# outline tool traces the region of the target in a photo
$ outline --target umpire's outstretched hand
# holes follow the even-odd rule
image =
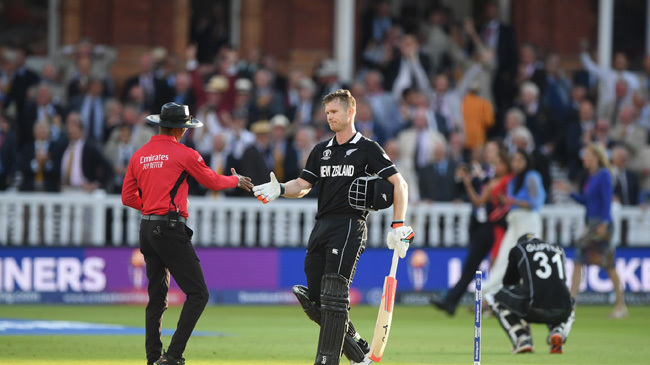
[[[237,174],[235,169],[231,167],[231,172],[233,176],[237,176],[239,180],[237,187],[243,189],[250,192],[254,185],[253,184],[250,178],[242,175]]]

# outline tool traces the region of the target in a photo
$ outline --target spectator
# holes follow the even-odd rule
[[[14,183],[14,178],[17,168],[17,147],[15,135],[11,129],[11,125],[10,121],[6,115],[0,113],[0,191],[4,191]]]
[[[325,95],[340,89],[346,89],[349,87],[339,81],[339,68],[337,60],[333,59],[324,59],[321,63],[319,67],[314,73],[315,77],[316,75],[317,91],[315,99],[319,103]]]
[[[620,116],[621,111],[623,107],[631,103],[632,99],[627,97],[628,93],[628,86],[625,80],[619,79],[615,84],[615,93],[614,99],[604,105],[600,105],[600,118],[607,119],[612,127],[618,123]]]
[[[446,143],[438,143],[433,147],[432,162],[421,170],[418,178],[420,195],[420,200],[431,202],[449,202],[457,200],[459,196],[456,187],[456,171],[457,163],[449,158],[448,153],[448,148]]]
[[[396,101],[401,97],[404,90],[410,88],[416,88],[421,91],[426,92],[430,89],[428,77],[429,57],[420,51],[417,38],[411,34],[407,34],[401,37],[399,45],[399,52],[394,55],[391,61],[383,72],[385,76],[384,83],[384,88],[390,91]]]
[[[606,152],[607,156],[611,156],[610,150],[616,142],[610,137],[610,125],[608,120],[602,118],[597,120],[594,128],[590,131],[591,133],[588,132],[583,136],[584,140],[583,144],[588,146],[589,142],[595,142],[599,143],[606,148]]]
[[[547,86],[542,89],[541,98],[541,104],[551,112],[553,120],[564,121],[567,117],[569,112],[571,100],[571,82],[566,76],[561,66],[561,60],[559,54],[553,53],[546,57],[545,68],[546,77],[545,84]]]
[[[240,163],[243,157],[244,151],[250,146],[255,143],[255,134],[248,130],[247,131],[248,121],[248,116],[246,112],[234,112],[230,124],[230,128],[228,131],[230,135],[230,140],[229,144],[231,147],[232,160],[234,164],[233,167],[238,170],[240,169]]]
[[[123,89],[122,101],[127,101],[128,97],[128,94],[133,86],[139,85],[143,92],[144,96],[144,107],[148,110],[160,110],[165,101],[164,97],[169,94],[167,83],[163,80],[157,77],[154,72],[154,64],[152,53],[146,52],[140,56],[139,73],[131,77],[126,80]]]
[[[25,65],[25,50],[21,47],[3,51],[5,77],[2,78],[7,78],[6,85],[4,85],[3,91],[7,90],[2,105],[6,110],[11,104],[15,105],[16,115],[16,120],[21,120],[27,100],[29,88],[35,85],[40,81],[40,77],[34,72],[28,69]]]
[[[355,98],[359,101],[357,105],[357,109],[355,121],[355,126],[358,132],[359,132],[364,136],[375,141],[381,145],[383,145],[387,139],[387,133],[379,123],[377,123],[375,117],[374,119],[373,111],[370,105],[355,96]]]
[[[634,107],[630,105],[630,106],[623,107],[620,113],[620,122],[611,129],[609,133],[611,138],[614,142],[623,146],[626,148],[629,155],[630,164],[634,166],[638,165],[637,156],[642,149],[646,147],[646,142],[648,138],[648,133],[638,122]]]
[[[516,128],[512,132],[512,142],[514,147],[525,151],[531,156],[534,168],[540,174],[543,186],[545,191],[550,192],[551,186],[550,162],[548,156],[543,153],[539,147],[535,145],[531,133],[525,127],[521,126]],[[551,194],[547,194],[545,203],[550,203]]]
[[[98,79],[105,80],[110,83],[110,69],[112,65],[117,58],[118,53],[116,49],[110,46],[93,44],[90,39],[86,38],[81,40],[78,44],[63,46],[55,52],[54,63],[57,69],[61,70],[61,83],[67,85],[73,80],[78,73],[80,62],[85,62],[89,66],[86,75],[92,75]],[[106,90],[112,92],[112,88],[108,84]]]
[[[274,75],[268,70],[264,69],[260,69],[255,72],[253,80],[254,87],[249,108],[249,121],[268,120],[275,115],[284,113],[284,106],[282,93],[273,87],[274,79]]]
[[[215,135],[227,127],[226,121],[224,119],[224,113],[220,111],[223,100],[223,95],[229,88],[228,80],[221,75],[217,75],[210,78],[209,82],[204,87],[206,98],[206,102],[198,110],[196,115],[204,124],[204,128],[198,128],[193,130],[192,139],[198,152],[203,155],[209,153],[212,149],[212,140]]]
[[[246,58],[242,59],[237,62],[237,74],[239,78],[253,79],[253,77],[257,70],[261,68],[261,66],[263,52],[260,46],[252,46],[248,51]]]
[[[122,124],[115,129],[117,132],[117,138],[109,140],[103,147],[102,151],[103,155],[113,167],[113,174],[114,178],[113,182],[112,193],[116,194],[120,194],[122,190],[122,185],[127,168],[132,155],[136,150],[133,145],[132,138],[132,127],[127,124]]]
[[[421,32],[424,40],[423,45],[423,50],[428,56],[430,60],[429,70],[433,74],[443,73],[450,65],[450,60],[447,51],[450,42],[448,33],[446,29],[448,25],[448,15],[445,8],[437,7],[430,11],[426,18],[427,22],[422,28]]]
[[[412,122],[412,126],[400,132],[396,138],[398,147],[401,155],[395,164],[399,164],[401,173],[409,185],[409,199],[417,202],[420,198],[418,178],[419,171],[426,166],[431,163],[432,152],[437,144],[444,144],[445,140],[444,136],[435,130],[429,127],[429,122],[427,116],[427,109],[423,107],[419,107],[415,110]]]
[[[315,133],[313,127],[303,127],[298,128],[295,133],[293,141],[294,149],[296,150],[297,156],[298,167],[301,171],[305,166],[310,152],[316,144]]]
[[[614,172],[615,179],[614,196],[614,200],[625,206],[634,205],[638,205],[639,191],[639,180],[637,174],[628,168],[628,152],[626,148],[622,146],[617,146],[612,149],[612,155],[611,160]]]
[[[300,69],[293,69],[289,71],[287,79],[287,84],[285,89],[283,90],[285,98],[285,108],[287,111],[287,115],[291,121],[292,120],[291,111],[296,109],[299,101],[299,83],[302,78],[305,77],[304,72]]]
[[[235,81],[234,87],[236,92],[234,100],[234,105],[233,110],[231,114],[240,113],[248,115],[248,110],[250,109],[251,97],[253,86],[252,82],[248,79],[240,78]],[[226,120],[224,120],[226,125],[230,125],[231,116],[230,114]]]
[[[591,136],[595,127],[595,114],[593,104],[587,100],[580,102],[578,118],[568,122],[565,130],[563,143],[566,153],[564,162],[568,168],[568,176],[571,181],[576,181],[579,172],[582,166],[580,152],[585,144],[590,142],[587,136]]]
[[[626,70],[628,66],[627,58],[624,53],[618,52],[614,54],[612,69],[605,69],[596,64],[591,58],[588,52],[589,44],[582,40],[580,59],[583,66],[589,73],[597,78],[599,83],[598,90],[598,99],[596,104],[598,107],[598,115],[603,115],[603,108],[615,100],[616,84],[619,80],[624,80],[627,86],[626,93],[623,100],[630,101],[633,92],[639,88],[639,82],[638,77],[631,72]]]
[[[271,118],[270,122],[272,126],[270,147],[272,151],[274,165],[273,172],[280,181],[288,181],[297,178],[302,170],[298,167],[298,160],[297,153],[290,139],[290,124],[289,119],[285,116],[280,114]]]
[[[34,125],[39,121],[46,121],[50,122],[57,118],[62,118],[64,113],[64,108],[60,105],[54,102],[50,87],[47,83],[40,83],[36,89],[36,96],[34,100],[29,100],[26,105],[20,122],[17,129],[18,148],[22,151],[25,145],[31,145],[34,139]]]
[[[502,23],[499,19],[499,10],[497,1],[489,1],[485,4],[484,13],[484,23],[480,33],[482,40],[486,47],[492,50],[495,54],[496,66],[494,71],[492,88],[496,107],[497,121],[512,104],[516,91],[513,87],[517,76],[517,68],[518,62],[517,45],[514,31],[511,26]],[[497,126],[497,132],[501,131],[502,126]]]
[[[48,122],[43,120],[36,123],[33,128],[34,140],[22,148],[20,168],[22,179],[20,187],[20,191],[40,191],[55,192],[59,190],[59,176],[60,170],[57,165],[57,159],[60,153],[60,146],[51,141],[50,126]]]
[[[639,78],[640,90],[646,95],[650,94],[650,54],[646,54],[643,59],[643,68],[640,74]]]
[[[540,105],[539,96],[540,98],[540,90],[534,83],[527,81],[520,85],[520,97],[516,107],[521,109],[526,118],[526,126],[534,137],[535,144],[543,148],[553,149],[552,143],[557,129],[557,121],[551,118],[550,112]]]
[[[374,7],[364,15],[362,22],[363,30],[362,48],[366,48],[369,42],[379,43],[382,39],[387,31],[393,26],[398,24],[398,21],[391,15],[391,3],[387,0],[380,0],[375,2]]]
[[[467,154],[471,151],[486,144],[488,131],[495,123],[494,111],[491,103],[486,99],[479,96],[479,86],[478,82],[473,82],[470,86],[469,91],[462,100],[462,114],[464,137],[464,148]]]
[[[178,72],[175,76],[172,95],[170,99],[174,102],[184,105],[188,105],[190,113],[196,113],[196,97],[193,90],[192,85],[192,79],[191,75],[187,72]]]
[[[516,147],[514,145],[512,141],[513,132],[516,128],[521,127],[527,128],[525,123],[526,117],[524,113],[518,108],[509,108],[505,115],[505,121],[504,123],[506,134],[505,133],[504,143],[510,154],[512,154],[516,151]]]
[[[145,144],[150,141],[151,137],[155,135],[156,131],[145,122],[145,117],[148,113],[147,111],[140,113],[135,105],[127,104],[123,106],[122,115],[122,119],[123,123],[131,126],[131,143],[136,151]],[[108,142],[111,143],[117,143],[120,134],[118,130],[114,129],[109,137]]]
[[[481,65],[473,65],[463,76],[457,87],[451,88],[449,84],[449,77],[445,74],[439,74],[435,76],[433,83],[433,91],[431,95],[431,106],[439,125],[445,129],[438,129],[446,138],[450,132],[463,129],[463,114],[462,104],[471,82],[480,73]]]
[[[250,177],[254,185],[263,184],[268,178],[269,174],[273,171],[275,166],[270,144],[271,140],[271,134],[273,127],[269,121],[258,121],[251,126],[251,130],[255,135],[255,142],[245,150],[240,161],[238,170]]]
[[[288,116],[294,127],[309,125],[312,123],[312,117],[316,109],[321,107],[315,100],[316,84],[312,80],[306,77],[304,77],[299,80],[297,86],[298,98],[294,108],[290,108],[288,112]]]
[[[232,160],[232,156],[229,152],[229,135],[225,130],[217,133],[213,138],[212,145],[212,149],[209,154],[203,155],[206,165],[218,174],[222,174],[230,169],[235,164]],[[188,180],[189,190],[191,195],[206,195],[214,197],[220,196],[221,192],[219,191],[210,191],[201,185],[193,178]],[[231,189],[228,193],[232,192]]]
[[[83,126],[79,113],[71,112],[66,119],[66,126],[69,142],[64,148],[60,161],[56,165],[60,166],[61,186],[63,191],[77,191],[82,190],[90,192],[96,189],[106,189],[111,182],[112,174],[112,167],[109,162],[105,159],[95,145],[85,142]]]
[[[67,105],[68,99],[67,101],[66,89],[64,85],[61,81],[60,76],[54,64],[54,63],[47,61],[43,66],[41,73],[41,84],[46,84],[50,89],[52,96],[52,100],[54,104],[63,105]]]
[[[70,99],[70,109],[80,114],[81,119],[85,133],[84,139],[89,143],[94,143],[99,149],[103,144],[107,135],[105,120],[103,84],[101,80],[91,78],[88,83],[88,89],[81,95]]]
[[[541,94],[545,91],[547,75],[543,64],[538,60],[537,47],[531,43],[523,43],[519,49],[519,58],[518,73],[516,81],[516,87],[520,88],[524,82],[528,81],[534,83],[537,87]]]
[[[70,104],[75,98],[81,97],[86,94],[89,88],[91,80],[99,80],[103,85],[102,92],[104,97],[109,97],[112,93],[110,89],[109,83],[107,78],[101,78],[92,73],[92,62],[89,57],[79,58],[77,65],[78,66],[76,71],[72,76],[71,80],[67,84],[67,99]]]
[[[397,103],[390,93],[386,92],[383,87],[383,74],[377,70],[371,70],[366,73],[364,78],[366,89],[366,99],[372,109],[376,122],[380,124],[390,138],[394,137],[398,131],[399,125],[396,120],[398,115]]]

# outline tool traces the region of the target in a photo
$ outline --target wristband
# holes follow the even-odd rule
[[[404,226],[404,221],[402,220],[393,220],[391,224],[391,228],[395,229],[396,228]]]
[[[284,184],[280,184],[280,196],[283,196],[285,194],[286,190]]]

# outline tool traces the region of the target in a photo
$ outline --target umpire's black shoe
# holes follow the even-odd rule
[[[158,365],[185,365],[185,359],[183,358],[176,358],[169,355],[165,352],[164,352],[160,359],[153,364]]]
[[[456,307],[450,304],[445,301],[438,298],[431,298],[430,303],[439,309],[444,311],[450,316],[454,316],[456,308]]]

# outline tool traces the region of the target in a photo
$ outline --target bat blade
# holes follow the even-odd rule
[[[393,312],[395,297],[397,280],[393,277],[387,276],[385,280],[376,324],[372,343],[370,351],[370,359],[379,363],[383,355],[388,338],[390,330]]]

